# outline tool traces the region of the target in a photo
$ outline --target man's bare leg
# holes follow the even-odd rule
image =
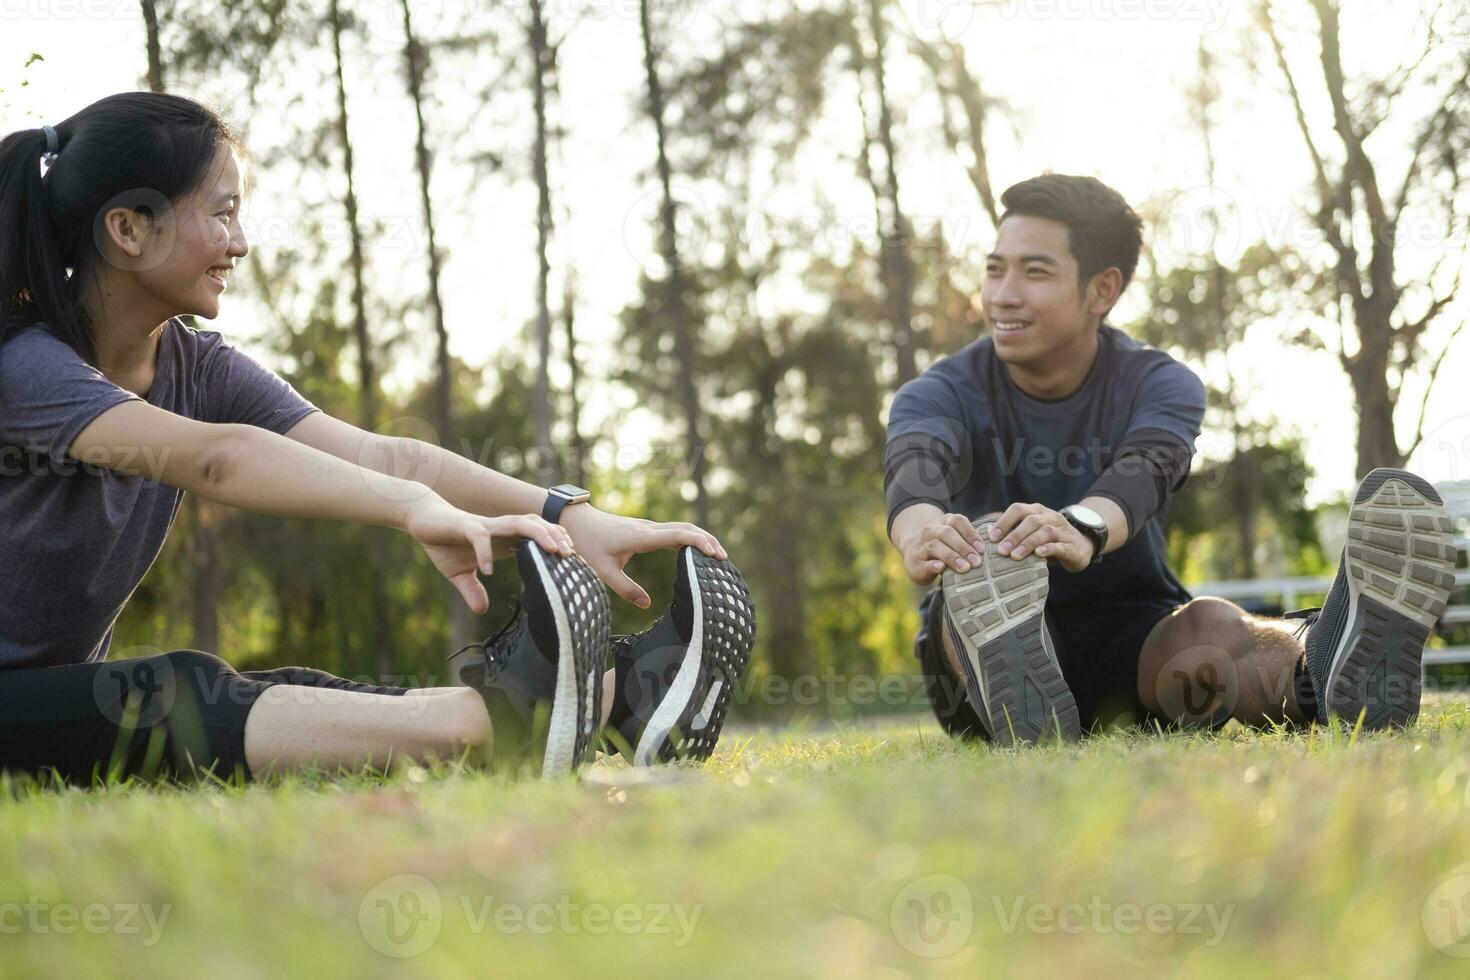
[[[1155,714],[1188,726],[1224,723],[1229,717],[1251,726],[1286,722],[1301,724],[1307,720],[1297,700],[1293,681],[1305,647],[1295,634],[1301,624],[1252,616],[1232,602],[1204,596],[1180,606],[1156,624],[1143,645],[1139,659],[1138,696],[1144,707]]]

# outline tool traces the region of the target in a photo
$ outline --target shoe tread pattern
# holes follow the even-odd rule
[[[562,556],[541,551],[551,581],[550,586],[555,589],[565,609],[570,636],[562,638],[565,647],[559,651],[561,657],[571,657],[576,682],[577,710],[573,718],[552,720],[554,725],[575,725],[573,768],[588,760],[602,712],[602,673],[608,661],[611,617],[606,588],[580,555]]]
[[[660,748],[659,757],[666,761],[676,758],[705,760],[713,753],[734,694],[748,667],[756,635],[755,604],[744,578],[733,563],[694,552],[696,600],[701,603],[703,614],[703,647],[699,682],[670,739]],[[703,711],[716,682],[720,686],[709,706],[706,725],[697,729],[693,727],[694,720]]]
[[[1342,558],[1345,586],[1357,600],[1353,623],[1334,625],[1329,636],[1338,664],[1328,667],[1330,682],[1324,711],[1354,724],[1362,714],[1364,729],[1407,726],[1418,716],[1422,652],[1455,586],[1456,554],[1450,522],[1440,498],[1429,483],[1405,471],[1385,468],[1372,471],[1360,486],[1349,516],[1348,541]],[[1340,617],[1346,617],[1345,603],[1338,603]],[[1344,628],[1352,635],[1344,642],[1340,642]]]
[[[1043,615],[1050,582],[1046,560],[1032,553],[1019,560],[999,553],[987,538],[993,521],[974,523],[986,549],[980,565],[965,572],[945,571],[941,582],[946,611],[961,643],[970,699],[996,743],[1037,742],[1060,731],[1064,738],[1076,738],[1081,732],[1076,703],[1063,677]]]

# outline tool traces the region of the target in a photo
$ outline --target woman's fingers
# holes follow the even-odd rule
[[[622,598],[643,609],[649,608],[651,600],[647,593],[621,569],[614,569],[601,577],[605,585]]]
[[[501,522],[502,534],[533,540],[546,551],[566,556],[574,552],[571,536],[564,528],[546,521],[537,515],[526,514],[507,518],[491,519]]]
[[[489,600],[487,592],[472,570],[450,578],[450,583],[454,585],[472,612],[479,616],[485,614],[489,608]]]
[[[711,557],[725,559],[729,556],[713,536],[693,525],[687,524],[656,524],[642,531],[632,543],[631,553],[640,554],[661,549],[676,549],[681,546],[688,545]]]

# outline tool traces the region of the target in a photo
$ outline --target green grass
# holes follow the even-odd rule
[[[601,975],[883,977],[917,976],[1462,976],[1468,962],[1435,949],[1424,922],[1446,946],[1470,931],[1470,818],[1470,701],[1434,699],[1412,732],[1352,737],[1347,732],[1114,735],[1071,746],[1009,751],[952,744],[925,720],[829,732],[729,733],[709,766],[665,769],[649,784],[621,765],[594,765],[581,781],[516,782],[475,772],[410,769],[386,780],[298,778],[268,786],[187,790],[129,785],[92,791],[39,791],[12,786],[0,793],[0,976],[281,976]],[[93,906],[93,932],[56,911]],[[160,928],[118,906],[149,905]],[[385,933],[385,908],[395,910],[396,934]]]

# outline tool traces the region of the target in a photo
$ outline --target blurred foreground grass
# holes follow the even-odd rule
[[[709,766],[661,770],[651,783],[619,764],[591,766],[581,781],[516,782],[468,771],[408,769],[387,780],[299,778],[269,786],[188,790],[126,786],[83,792],[0,787],[0,976],[732,976],[893,977],[931,975],[1057,978],[1106,975],[1332,977],[1465,976],[1470,947],[1470,701],[1431,700],[1414,731],[1352,738],[1344,731],[1309,734],[1113,735],[1072,746],[1010,751],[951,744],[927,720],[832,732],[729,733]]]

